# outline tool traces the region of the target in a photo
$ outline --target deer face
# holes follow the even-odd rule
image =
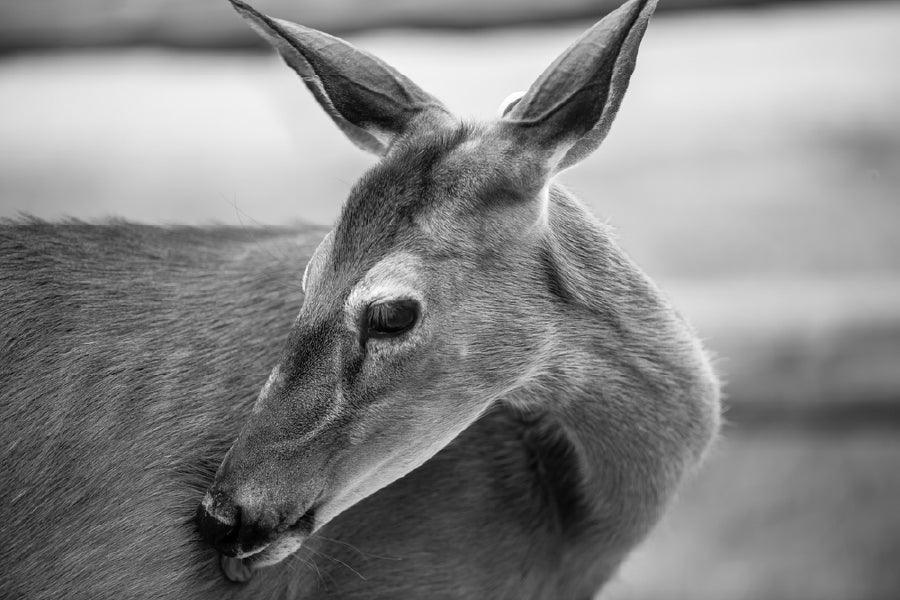
[[[246,581],[252,568],[278,562],[297,549],[308,535],[352,505],[422,464],[465,429],[492,403],[525,383],[553,339],[551,324],[540,318],[551,301],[540,278],[548,222],[549,178],[585,155],[604,137],[634,64],[633,53],[653,6],[635,0],[603,21],[567,52],[499,122],[480,127],[459,124],[440,103],[379,60],[325,34],[262,15],[237,0],[231,2],[273,44],[351,140],[383,158],[352,190],[337,224],[309,261],[303,280],[305,298],[279,362],[260,393],[248,422],[225,458],[197,513],[202,535],[227,557],[222,564],[229,578]]]
[[[503,156],[481,150],[498,146],[481,132],[462,126],[409,139],[362,179],[349,198],[339,222],[311,258],[304,276],[305,299],[281,358],[259,396],[251,416],[222,465],[204,502],[210,534],[222,552],[258,566],[274,562],[293,552],[312,531],[362,499],[419,466],[448,443],[497,398],[514,388],[540,352],[543,327],[532,302],[516,302],[527,293],[531,247],[541,242],[541,188],[520,190],[520,176],[509,177]]]

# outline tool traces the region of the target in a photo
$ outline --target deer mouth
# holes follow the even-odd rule
[[[257,570],[261,568],[277,564],[281,562],[300,548],[312,532],[315,512],[311,509],[296,522],[270,542],[249,552],[231,555],[220,552],[220,567],[223,574],[228,580],[234,583],[246,583],[250,581]]]
[[[234,583],[245,583],[252,579],[254,569],[252,563],[252,557],[245,559],[227,556],[220,553],[220,567],[226,579]]]

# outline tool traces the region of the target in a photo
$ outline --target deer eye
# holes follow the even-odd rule
[[[410,330],[415,324],[418,318],[419,306],[415,300],[405,299],[392,301],[375,303],[368,306],[363,320],[364,328],[364,338],[381,338],[398,336]]]

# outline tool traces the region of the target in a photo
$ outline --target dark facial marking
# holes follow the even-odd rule
[[[329,355],[328,348],[334,333],[334,328],[326,318],[315,323],[297,323],[292,329],[289,336],[281,363],[282,367],[282,376],[288,388],[298,384],[303,377],[313,371],[319,370],[323,368],[321,364]]]
[[[362,177],[350,194],[335,230],[333,261],[335,268],[345,268],[352,263],[363,272],[372,266],[390,250],[396,248],[397,237],[413,228],[417,217],[442,198],[434,189],[434,172],[444,157],[470,136],[468,128],[463,126],[453,131],[434,132],[409,141],[407,145],[398,141],[398,148]]]

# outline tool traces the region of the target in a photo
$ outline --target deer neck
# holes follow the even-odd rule
[[[652,526],[687,466],[698,461],[717,427],[717,385],[703,350],[689,327],[647,277],[617,248],[605,226],[596,221],[577,200],[556,186],[550,192],[545,243],[539,253],[535,269],[544,280],[549,299],[545,309],[550,325],[548,338],[531,369],[529,380],[509,396],[511,403],[525,409],[555,442],[567,443],[571,452],[569,466],[577,475],[576,495],[592,522],[601,526],[629,546]]]

